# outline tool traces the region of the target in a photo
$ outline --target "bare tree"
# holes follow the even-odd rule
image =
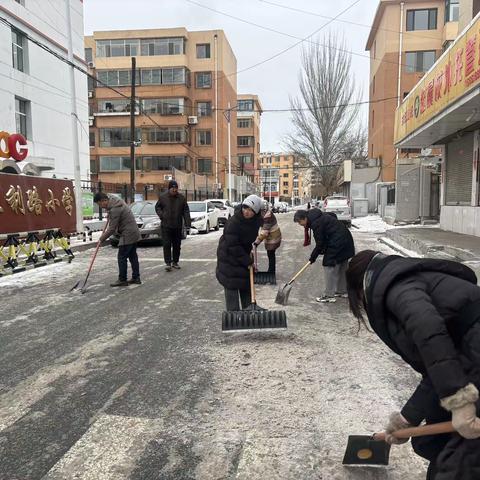
[[[321,185],[321,190],[325,195],[333,193],[337,187],[338,169],[343,160],[366,151],[366,133],[359,123],[360,106],[354,104],[359,102],[361,94],[358,92],[351,68],[351,56],[346,49],[345,42],[332,33],[324,39],[324,45],[313,43],[303,49],[302,56],[302,69],[299,76],[301,98],[291,98],[290,102],[293,113],[294,132],[286,137],[285,143],[288,149],[304,158],[312,169],[313,176]]]

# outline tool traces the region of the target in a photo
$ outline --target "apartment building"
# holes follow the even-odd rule
[[[87,83],[86,76],[80,72],[75,72],[78,145],[74,144],[71,122],[71,94],[69,66],[28,39],[27,36],[49,48],[56,53],[66,58],[68,45],[67,32],[72,32],[74,62],[85,69],[83,41],[83,4],[81,0],[70,0],[71,30],[67,20],[67,2],[61,2],[60,8],[51,2],[41,2],[30,0],[1,0],[0,13],[12,26],[0,22],[0,104],[1,108],[0,123],[0,132],[23,134],[27,141],[28,155],[25,161],[18,162],[0,157],[0,170],[9,173],[29,173],[41,176],[74,179],[74,151],[79,148],[81,178],[87,180],[89,165],[88,123]]]
[[[249,182],[258,185],[260,176],[259,171],[260,137],[260,122],[262,111],[262,107],[259,99],[257,95],[245,94],[238,94],[237,111],[237,155],[241,173],[247,176]]]
[[[397,172],[397,155],[399,159],[411,156],[417,156],[422,152],[418,149],[402,149],[397,153],[394,143],[395,110],[400,103],[454,40],[458,32],[459,0],[380,0],[368,39],[366,49],[370,54],[369,112],[368,147],[369,158],[377,160],[381,169],[380,182],[395,182]]]
[[[268,152],[259,154],[260,176],[260,185],[263,198],[273,203],[280,201],[288,202],[293,205],[297,205],[301,204],[306,194],[304,183],[304,173],[302,169],[300,160],[298,156],[290,153],[273,153]]]
[[[136,57],[136,95],[137,99],[136,122],[136,192],[142,192],[144,188],[152,189],[164,185],[171,177],[173,169],[205,176],[205,180],[197,183],[199,189],[227,191],[228,167],[227,109],[230,104],[232,171],[238,171],[236,152],[237,98],[236,59],[223,30],[189,32],[184,28],[110,31],[96,32],[85,40],[85,51],[91,69],[99,83],[90,82],[89,94],[91,107],[90,147],[91,169],[96,178],[105,182],[130,183],[130,111],[131,57]]]

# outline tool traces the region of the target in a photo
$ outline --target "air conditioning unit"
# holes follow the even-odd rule
[[[164,180],[167,181],[173,180],[173,176],[171,175],[164,175]]]
[[[94,92],[92,91],[88,91],[88,98],[93,98],[94,94]]]
[[[194,125],[198,124],[198,117],[196,116],[188,116],[188,124],[190,125]]]
[[[89,117],[89,126],[92,127],[94,126],[94,117]]]

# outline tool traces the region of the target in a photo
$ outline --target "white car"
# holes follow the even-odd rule
[[[207,233],[213,228],[218,231],[219,229],[219,216],[220,210],[212,203],[208,201],[193,201],[188,203],[190,211],[191,222],[191,226],[200,232]]]
[[[351,227],[352,218],[349,198],[341,195],[334,194],[325,198],[322,210],[327,213],[333,213],[336,215],[337,219],[345,223],[349,227]]]
[[[234,215],[234,208],[231,204],[228,199],[209,199],[205,201],[210,202],[220,210],[219,215],[219,222],[221,226],[224,226],[228,220]]]

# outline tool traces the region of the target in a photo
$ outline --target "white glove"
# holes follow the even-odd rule
[[[469,403],[461,407],[452,410],[452,424],[456,431],[463,437],[467,439],[475,439],[480,437],[480,418],[477,417],[476,412],[476,405],[473,403]]]
[[[400,412],[395,412],[390,415],[388,424],[385,429],[386,437],[385,435],[385,440],[389,445],[396,444],[403,444],[408,442],[410,438],[403,439],[399,439],[392,435],[392,432],[412,427]]]

